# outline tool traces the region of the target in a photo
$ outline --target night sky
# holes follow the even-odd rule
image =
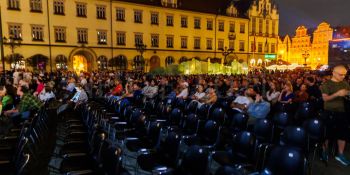
[[[280,12],[280,35],[284,35],[287,34],[291,35],[295,35],[295,29],[300,25],[304,25],[309,28],[314,28],[323,21],[325,21],[331,24],[331,26],[344,25],[350,26],[350,0],[274,0],[278,3]]]

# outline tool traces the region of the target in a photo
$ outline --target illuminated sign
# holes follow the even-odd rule
[[[276,55],[274,54],[265,54],[265,59],[276,59]]]

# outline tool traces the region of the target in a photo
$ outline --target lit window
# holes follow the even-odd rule
[[[17,39],[21,40],[22,38],[22,31],[21,24],[10,24],[9,27],[9,37],[10,35],[13,39]]]
[[[99,30],[101,31],[97,31],[97,34],[98,44],[107,44],[107,31],[103,30]]]
[[[35,41],[43,41],[43,26],[39,25],[32,25],[32,40]]]

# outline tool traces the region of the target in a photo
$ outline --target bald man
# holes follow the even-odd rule
[[[328,161],[328,139],[337,140],[338,149],[338,153],[335,158],[337,161],[346,166],[350,166],[350,162],[343,154],[346,143],[345,139],[346,140],[349,134],[348,131],[348,120],[346,115],[344,102],[345,98],[344,97],[348,95],[350,91],[350,87],[348,83],[344,79],[347,74],[347,69],[343,66],[336,66],[333,70],[333,75],[331,79],[323,83],[321,87],[322,97],[324,101],[324,107],[326,116],[327,115],[326,119],[327,135],[327,139],[325,142],[323,152],[321,157],[324,161]]]

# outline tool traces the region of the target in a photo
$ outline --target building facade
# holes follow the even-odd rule
[[[276,3],[274,3],[270,0],[260,0],[256,1],[253,1],[249,11],[249,17],[250,21],[249,26],[250,26],[249,33],[249,48],[250,55],[249,65],[255,65],[264,64],[264,62],[273,59],[277,59],[277,48],[279,28],[279,12]]]
[[[333,30],[327,22],[323,22],[318,25],[316,29],[310,31],[304,26],[299,26],[296,30],[296,34],[291,39],[287,34],[284,38],[280,38],[278,44],[278,58],[291,63],[295,63],[301,65],[305,64],[314,67],[321,65],[328,65],[328,55],[329,41],[332,40]]]
[[[249,17],[256,15],[257,5],[263,2],[267,3],[268,15],[277,14],[277,9],[271,3],[260,0],[249,5],[247,9],[243,8],[243,1],[211,0],[205,3],[201,1],[153,0],[146,1],[130,0],[79,0],[75,1],[65,0],[5,0],[0,2],[2,22],[3,41],[4,55],[7,70],[14,67],[21,68],[54,70],[59,69],[66,69],[78,71],[90,71],[100,69],[137,70],[149,71],[157,67],[164,67],[171,64],[178,64],[189,59],[196,58],[203,60],[210,58],[216,58],[223,59],[222,50],[229,49],[233,52],[227,59],[236,59],[247,62],[252,56],[252,52],[249,48],[251,37],[251,21]],[[274,53],[272,35],[278,34],[278,17],[276,22],[270,22],[266,28],[265,35],[258,37],[257,41],[263,41],[262,37],[267,38],[270,48],[267,53]]]

